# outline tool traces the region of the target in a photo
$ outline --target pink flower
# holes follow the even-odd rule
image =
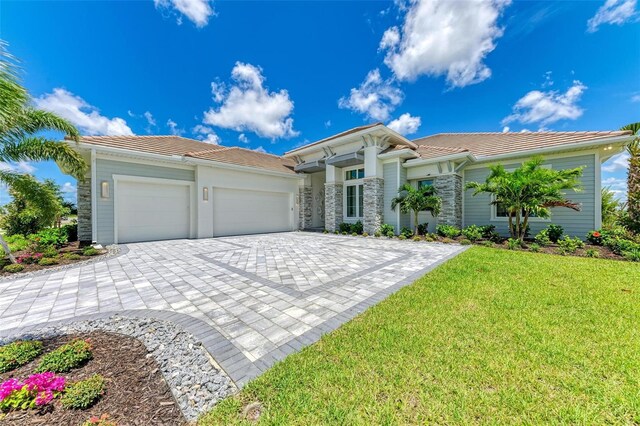
[[[24,384],[14,378],[11,378],[0,384],[0,402],[6,398],[11,395],[15,391],[17,391],[23,388]]]

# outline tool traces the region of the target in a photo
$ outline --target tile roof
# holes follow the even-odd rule
[[[451,152],[439,153],[443,149],[468,151],[477,157],[492,156],[534,150],[544,148],[561,147],[569,145],[594,141],[601,139],[631,135],[630,131],[588,131],[586,132],[529,132],[517,133],[513,132],[501,133],[442,133],[414,140],[413,143],[419,145],[418,151],[422,158],[432,158],[451,154]]]
[[[170,156],[174,155],[221,162],[225,163],[258,168],[267,170],[293,174],[294,161],[277,156],[237,147],[228,147],[206,143],[192,139],[172,135],[168,136],[82,136],[80,143],[99,146],[122,149],[140,152]]]

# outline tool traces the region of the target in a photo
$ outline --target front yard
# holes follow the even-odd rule
[[[237,397],[228,398],[200,420],[203,425],[242,423],[244,417],[258,417],[263,424],[303,424],[546,423],[636,424],[640,422],[640,295],[640,265],[606,260],[556,256],[474,247],[394,295],[300,353],[291,356],[248,385]]]

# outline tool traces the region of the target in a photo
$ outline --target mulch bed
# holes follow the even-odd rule
[[[93,348],[93,359],[83,366],[61,375],[67,378],[67,383],[85,379],[96,373],[105,377],[106,392],[95,405],[85,410],[73,410],[62,408],[58,397],[43,410],[11,411],[4,417],[0,413],[0,424],[19,425],[80,425],[92,416],[99,417],[105,413],[120,426],[127,425],[182,425],[186,423],[154,359],[147,356],[147,350],[141,342],[134,338],[113,333],[93,332],[92,333],[63,336],[43,340],[43,354],[75,338],[90,338]],[[38,364],[40,356],[30,363],[18,369],[0,375],[0,382],[12,377],[25,378],[31,374]]]
[[[80,249],[78,241],[66,245],[58,250],[59,254],[62,255],[68,253],[75,253],[80,255],[81,259],[73,260],[65,259],[60,256],[57,259],[58,263],[54,265],[42,266],[36,263],[32,264],[22,264],[25,268],[19,273],[11,273],[0,270],[0,276],[15,276],[22,273],[54,268],[63,265],[67,265],[85,261],[94,257],[107,253],[107,250],[99,250],[100,254],[93,256],[84,256],[82,255],[84,247]],[[25,251],[19,251],[12,254],[16,257],[28,253]],[[3,266],[10,263],[9,262],[7,257],[4,261]]]

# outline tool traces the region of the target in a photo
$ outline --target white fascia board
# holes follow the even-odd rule
[[[183,157],[184,163],[189,164],[205,166],[216,168],[228,169],[240,171],[244,171],[257,174],[261,174],[286,178],[300,180],[305,180],[306,175],[302,173],[291,174],[263,169],[254,167],[238,165],[210,160],[206,160],[189,157]]]
[[[444,156],[427,159],[418,159],[409,160],[401,165],[406,168],[438,163],[452,160],[461,159],[467,159],[471,161],[475,161],[475,157],[469,153],[457,153],[450,155]]]
[[[394,151],[383,154],[379,154],[378,157],[379,159],[384,160],[396,158],[417,158],[420,156],[416,152],[411,149],[410,148]]]

